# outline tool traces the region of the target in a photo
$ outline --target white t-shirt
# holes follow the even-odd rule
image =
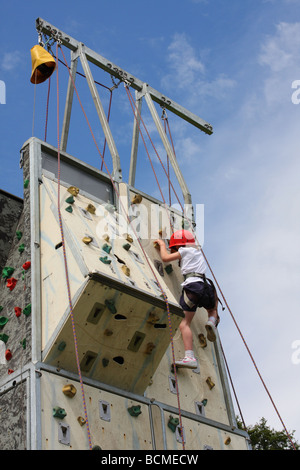
[[[184,275],[193,272],[204,274],[206,271],[206,264],[202,252],[198,249],[192,246],[188,247],[180,247],[178,250],[181,256],[181,273]],[[189,283],[202,281],[202,279],[198,277],[188,277],[181,285],[183,286]]]

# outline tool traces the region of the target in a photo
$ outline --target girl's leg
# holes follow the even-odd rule
[[[193,349],[193,338],[191,328],[190,329],[191,322],[196,312],[192,312],[184,311],[185,317],[181,322],[179,327],[181,332],[182,338],[184,345],[185,351],[192,351]]]

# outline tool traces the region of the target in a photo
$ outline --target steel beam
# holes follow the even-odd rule
[[[177,115],[205,133],[209,135],[213,133],[213,129],[211,125],[199,117],[167,97],[158,91],[149,86],[148,87],[148,91],[154,101],[163,107]],[[132,88],[138,91],[142,91],[144,83],[140,80],[105,58],[87,47],[85,47],[85,52],[87,60],[93,63],[111,75],[118,79],[124,80],[129,82]],[[36,23],[36,29],[44,34],[57,40],[63,45],[73,51],[76,51],[81,43],[58,29],[46,21],[40,18],[37,18]]]

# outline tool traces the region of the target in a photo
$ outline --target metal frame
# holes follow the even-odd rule
[[[142,99],[144,96],[167,153],[169,157],[175,174],[182,191],[185,205],[192,205],[191,197],[169,141],[166,136],[154,105],[154,102],[158,103],[161,107],[170,111],[202,131],[206,134],[210,135],[214,132],[211,125],[202,119],[167,97],[105,58],[90,49],[80,42],[61,31],[43,19],[37,17],[36,22],[36,28],[39,34],[43,34],[56,41],[71,50],[71,75],[69,81],[66,99],[65,110],[61,142],[61,150],[66,150],[69,128],[74,88],[74,82],[77,68],[78,56],[81,62],[98,115],[102,127],[111,153],[113,165],[113,177],[116,182],[122,182],[122,173],[119,155],[108,123],[103,108],[88,62],[90,62],[97,66],[114,77],[124,82],[129,86],[136,90],[136,97],[137,115],[134,120],[133,136],[129,176],[129,184],[134,186],[136,167],[138,140],[139,134],[138,130],[139,116],[142,104]]]

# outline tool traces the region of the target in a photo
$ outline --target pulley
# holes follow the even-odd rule
[[[49,52],[45,50],[42,46],[36,45],[31,48],[32,72],[30,81],[34,84],[39,84],[43,82],[49,78],[55,69],[56,64],[55,60]]]

